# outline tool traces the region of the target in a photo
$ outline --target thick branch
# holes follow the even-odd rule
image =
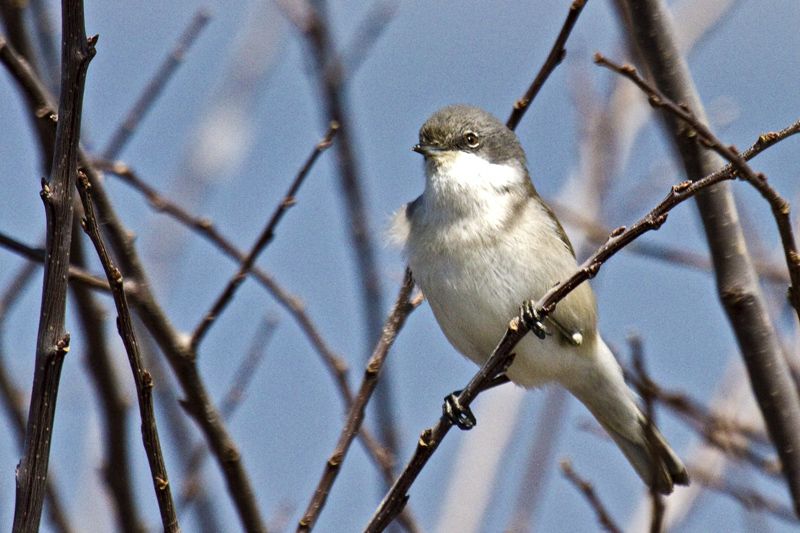
[[[96,37],[87,40],[85,33],[82,0],[62,0],[62,30],[63,38],[61,95],[52,166],[53,170],[50,180],[43,183],[41,195],[45,205],[47,225],[45,270],[33,382],[23,455],[17,468],[17,485],[14,524],[14,532],[38,532],[45,492],[51,440],[60,375],[64,357],[69,349],[69,336],[64,329],[73,211],[72,196],[77,166],[84,84],[88,66],[95,52]]]
[[[133,237],[120,221],[103,187],[102,180],[86,155],[79,149],[78,160],[86,173],[93,188],[93,197],[100,217],[103,221],[110,243],[123,272],[128,273],[131,284],[135,286],[131,300],[136,304],[137,313],[167,358],[186,396],[184,404],[201,429],[225,478],[228,491],[235,504],[241,521],[249,531],[263,531],[265,528],[252,486],[238,450],[208,393],[195,361],[196,354],[190,350],[185,336],[175,328],[151,291],[148,277],[135,249]],[[40,103],[41,107],[29,108],[35,115],[44,117],[54,115],[48,104],[49,98],[46,90],[32,71],[25,69],[14,52],[0,43],[0,59],[8,68],[22,89],[31,93],[31,100]],[[97,288],[102,288],[107,284],[103,282]]]
[[[738,220],[738,215],[729,186],[722,185],[710,189],[696,198],[714,261],[719,295],[734,330],[750,379],[751,385],[770,434],[782,463],[796,512],[800,515],[800,401],[774,327],[769,317]],[[668,9],[662,0],[627,0],[626,5],[631,19],[631,33],[656,87],[665,97],[686,107],[701,125],[706,122],[702,105],[693,84],[690,72],[677,47]],[[682,119],[668,111],[662,114],[671,138],[680,155],[689,179],[698,179],[722,166],[722,161],[717,155],[697,142],[699,128],[690,126]],[[797,286],[798,258],[792,243],[787,243],[782,231],[793,286]],[[793,290],[791,296],[794,305],[798,303],[797,291]],[[788,221],[788,205],[779,209]],[[742,162],[737,155],[738,172],[744,172]],[[756,177],[751,183],[761,191]]]

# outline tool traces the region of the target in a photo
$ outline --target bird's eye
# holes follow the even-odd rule
[[[467,131],[464,135],[464,140],[467,145],[471,148],[476,148],[480,145],[480,140],[477,134],[471,131]]]

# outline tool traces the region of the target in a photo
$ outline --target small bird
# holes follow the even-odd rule
[[[419,143],[412,149],[423,155],[426,180],[423,194],[394,214],[389,235],[403,249],[414,278],[424,294],[443,333],[458,351],[479,365],[486,361],[505,331],[510,319],[519,314],[521,303],[538,298],[577,269],[573,248],[559,221],[534,188],[527,169],[526,156],[515,133],[490,114],[474,106],[450,105],[433,114],[419,130]],[[623,377],[622,371],[613,354],[598,333],[595,297],[588,283],[583,283],[556,305],[556,309],[539,324],[543,340],[527,334],[515,348],[516,358],[505,374],[513,383],[531,389],[555,381],[582,402],[616,443],[643,481],[665,495],[672,492],[674,484],[689,484],[687,470],[656,428],[648,440],[645,419]]]

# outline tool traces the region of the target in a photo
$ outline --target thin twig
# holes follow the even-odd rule
[[[383,333],[366,366],[364,377],[355,400],[350,409],[345,423],[336,446],[326,464],[323,474],[304,514],[298,524],[298,531],[311,531],[315,525],[338,474],[352,442],[358,433],[363,422],[366,406],[377,385],[381,370],[389,351],[406,319],[421,301],[413,302],[410,298],[414,284],[410,270],[407,269],[399,294],[383,328]]]
[[[758,310],[762,322],[766,322],[764,330],[747,337],[746,341],[754,345],[742,350],[756,398],[770,434],[783,466],[783,472],[798,516],[800,516],[800,396],[790,377],[788,366],[777,343],[777,338],[764,310],[759,310],[755,292],[748,295],[742,287],[742,280],[736,280],[737,285],[730,288],[722,297],[751,312]],[[683,134],[688,139],[696,139],[728,161],[736,176],[753,186],[770,204],[780,235],[791,282],[788,293],[789,300],[800,319],[800,260],[792,228],[789,204],[767,182],[763,174],[756,174],[734,148],[724,145],[697,117],[696,112],[683,105],[676,104],[639,76],[634,68],[628,65],[620,66],[596,53],[595,62],[618,73],[634,82],[648,97],[651,105],[662,109],[686,125],[690,129]],[[772,134],[760,137],[761,142],[769,142]],[[747,327],[752,327],[756,317],[750,317]],[[740,320],[746,317],[744,312],[736,313]],[[764,351],[773,342],[774,350]]]
[[[255,264],[250,273],[290,314],[322,360],[333,378],[344,404],[345,409],[349,411],[354,397],[347,378],[348,366],[344,359],[330,348],[306,310],[301,300],[279,284],[275,279]],[[235,247],[233,243],[219,231],[210,219],[195,216],[161,194],[145,182],[128,166],[120,162],[113,163],[99,160],[94,162],[97,168],[117,176],[147,198],[153,208],[170,216],[175,220],[207,239],[228,257],[242,263],[245,258],[245,253]],[[393,454],[381,446],[366,427],[357,435],[376,466],[380,468],[382,476],[389,487],[395,477],[393,473],[394,459]],[[3,235],[0,231],[0,245],[4,244]]]
[[[666,110],[685,122],[693,129],[703,145],[714,151],[734,166],[738,177],[752,185],[770,205],[780,236],[791,282],[788,289],[788,297],[800,320],[800,259],[790,217],[790,205],[774,188],[769,185],[765,176],[752,170],[745,158],[735,147],[726,145],[713,134],[696,116],[688,107],[679,105],[667,98],[657,89],[639,76],[635,68],[629,65],[619,65],[596,53],[594,62],[626,77],[638,86],[648,97],[650,104],[654,107]]]
[[[653,388],[646,372],[644,357],[643,343],[640,337],[633,335],[627,339],[631,348],[633,365],[637,380],[637,388],[645,406],[644,413],[645,418],[644,433],[648,449],[651,454],[657,454],[660,447],[655,431],[655,417]],[[658,462],[652,461],[650,474],[652,482],[650,483],[649,490],[651,501],[651,512],[650,533],[658,533],[662,531],[665,509],[663,498],[658,491],[656,485]]]
[[[287,192],[278,205],[253,246],[241,263],[238,271],[229,281],[225,288],[202,319],[195,329],[190,340],[191,350],[196,351],[200,343],[216,319],[230,302],[238,289],[247,276],[259,255],[273,239],[276,227],[288,209],[296,203],[295,196],[318,158],[325,150],[331,146],[334,137],[339,129],[339,125],[334,121],[330,125],[322,140],[318,142],[294,179]]]
[[[120,383],[110,351],[105,326],[106,320],[105,311],[88,287],[76,283],[70,284],[85,347],[84,362],[94,388],[103,420],[104,437],[103,441],[104,453],[102,472],[116,520],[117,530],[126,533],[141,533],[146,531],[132,485],[133,481],[129,445],[129,402]],[[73,220],[73,232],[71,258],[75,265],[86,266],[80,224]]]
[[[180,531],[158,433],[152,398],[153,379],[151,375],[143,366],[124,289],[123,277],[109,255],[102,238],[92,202],[91,185],[85,173],[79,170],[78,187],[85,214],[83,226],[94,245],[110,285],[117,312],[117,328],[128,356],[136,388],[141,418],[141,431],[160,512],[164,531],[176,533]]]
[[[104,189],[102,180],[85,153],[78,149],[78,160],[88,177],[93,189],[93,196],[99,214],[122,271],[126,272],[133,288],[131,300],[140,318],[166,357],[186,397],[183,404],[202,431],[224,476],[228,493],[233,501],[242,524],[250,531],[264,531],[265,527],[252,485],[243,463],[242,457],[225,424],[210,398],[196,362],[196,354],[189,349],[186,335],[176,329],[151,291],[147,274],[139,258],[132,235],[121,222]],[[8,69],[23,91],[28,95],[29,111],[44,123],[52,126],[52,117],[56,114],[49,103],[51,99],[41,82],[17,55],[0,38],[0,60]]]
[[[167,84],[183,61],[185,55],[210,20],[210,13],[205,9],[200,9],[195,14],[172,50],[164,60],[153,77],[147,84],[133,106],[112,136],[106,147],[102,152],[102,157],[109,160],[117,158],[142,120],[158,98]]]
[[[735,170],[729,165],[714,173],[694,182],[685,181],[672,187],[665,199],[646,215],[629,228],[621,227],[613,231],[606,242],[580,266],[574,274],[545,293],[534,305],[540,319],[550,315],[560,301],[580,284],[594,277],[605,262],[630,243],[646,232],[657,230],[666,221],[668,212],[704,189],[724,180],[735,178]],[[408,498],[407,492],[452,426],[452,421],[443,415],[436,425],[422,432],[413,456],[374,514],[365,531],[372,532],[383,531],[404,506]],[[457,401],[464,409],[468,407],[488,381],[510,366],[513,359],[512,348],[529,332],[517,316],[509,322],[508,328],[488,359],[459,395]],[[780,132],[769,136],[770,145],[800,131],[800,121]],[[764,150],[763,135],[753,146],[753,150]]]
[[[16,473],[16,498],[13,528],[17,532],[33,532],[39,529],[45,492],[59,381],[64,358],[69,350],[69,335],[65,330],[66,299],[73,212],[72,196],[77,167],[84,85],[89,63],[94,55],[97,36],[87,39],[85,32],[82,0],[62,0],[62,82],[51,177],[49,181],[43,180],[41,194],[45,207],[47,222],[46,245],[47,249],[33,383],[23,452]]]
[[[738,486],[716,476],[711,475],[701,468],[692,465],[690,469],[692,480],[700,484],[705,488],[732,498],[747,510],[763,512],[769,515],[791,524],[798,524],[800,521],[789,506],[768,497],[749,487]]]
[[[574,0],[571,5],[567,16],[561,30],[552,47],[550,53],[523,97],[515,102],[511,113],[505,124],[512,130],[516,128],[525,113],[550,75],[562,61],[566,54],[565,44],[587,1],[588,0]]]
[[[594,511],[600,526],[605,530],[611,533],[621,533],[622,531],[613,520],[602,502],[591,484],[576,473],[568,460],[561,460],[560,467],[564,475],[584,496]]]

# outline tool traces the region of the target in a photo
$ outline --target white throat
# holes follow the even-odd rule
[[[461,151],[452,151],[439,154],[426,161],[426,185],[423,197],[426,218],[435,218],[439,222],[455,222],[460,219],[491,225],[498,225],[506,221],[511,207],[520,197],[515,193],[527,178],[523,169],[513,165],[498,164],[492,163],[474,154]]]

